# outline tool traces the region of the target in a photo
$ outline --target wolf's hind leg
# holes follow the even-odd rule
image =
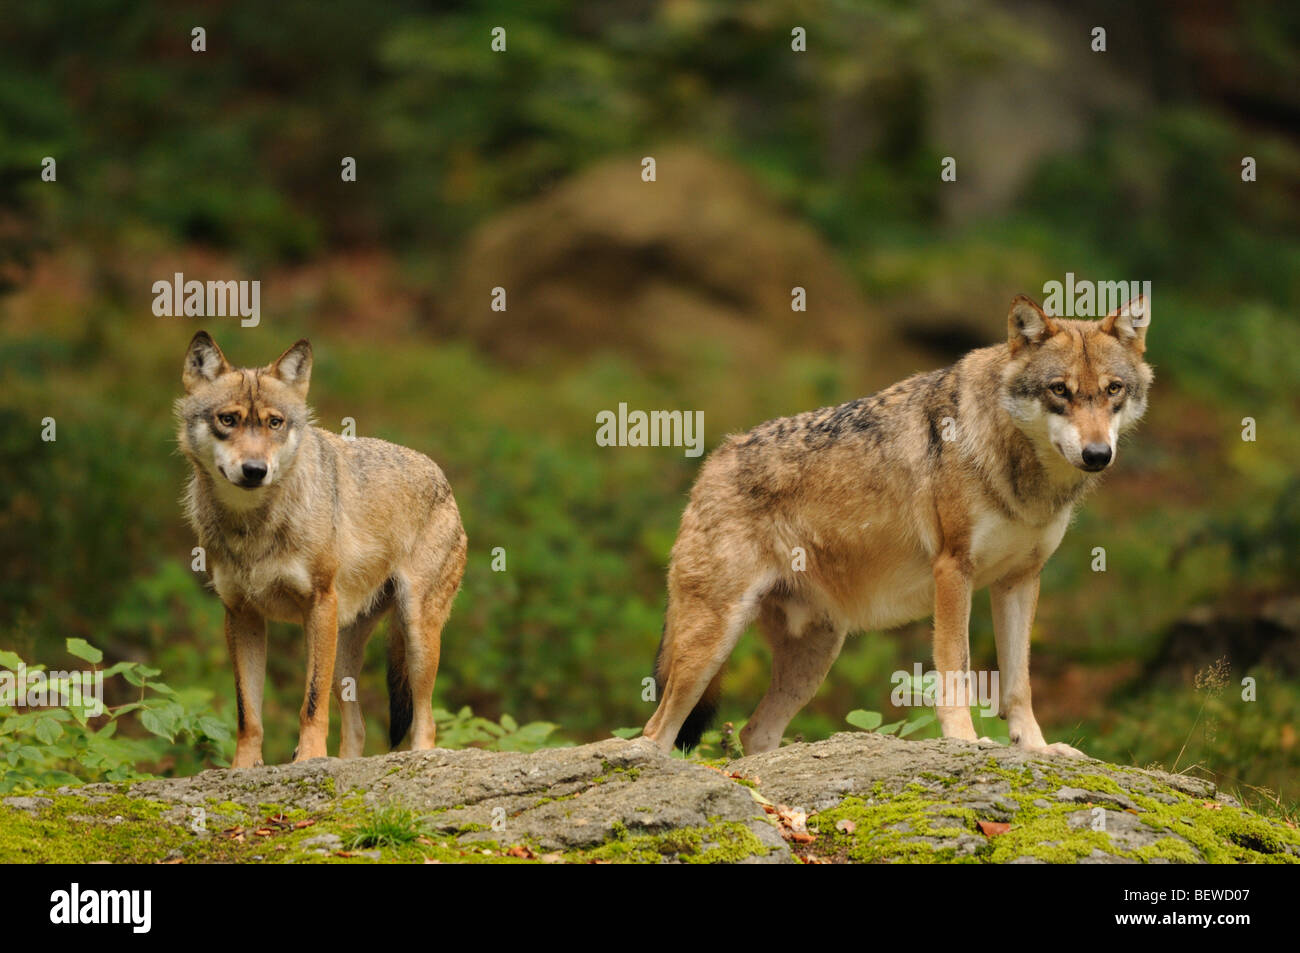
[[[378,621],[391,604],[391,590],[368,611],[340,630],[332,692],[339,706],[341,724],[339,757],[344,758],[361,757],[364,749],[365,725],[362,710],[357,694],[363,664],[365,647]]]
[[[686,749],[698,744],[700,735],[716,704],[721,682],[721,670],[743,631],[757,612],[757,599],[764,585],[753,582],[746,591],[743,580],[732,580],[730,591],[706,590],[672,580],[670,572],[670,597],[664,636],[656,666],[656,677],[661,693],[658,707],[643,729],[643,736],[653,741],[664,751],[670,751],[675,744]]]
[[[827,619],[811,620],[801,632],[791,632],[784,608],[778,600],[770,597],[763,602],[759,617],[759,626],[772,650],[771,679],[766,693],[740,735],[745,755],[776,749],[790,721],[815,695],[841,650],[846,632],[836,627]]]
[[[459,530],[451,549],[432,571],[419,578],[399,582],[394,623],[398,629],[394,636],[401,642],[393,652],[389,678],[390,708],[394,718],[409,711],[412,750],[430,749],[436,745],[436,729],[432,709],[432,696],[440,659],[441,635],[462,579],[467,557],[467,541]],[[394,748],[400,743],[402,726],[395,719],[390,726],[390,738]],[[402,711],[402,703],[409,703],[409,709]]]

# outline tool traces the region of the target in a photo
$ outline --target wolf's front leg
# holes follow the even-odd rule
[[[262,764],[263,727],[261,714],[266,661],[266,626],[264,617],[252,607],[242,604],[234,608],[226,607],[225,634],[234,669],[237,710],[237,746],[232,768],[250,768]]]
[[[944,737],[973,741],[976,737],[970,713],[966,677],[969,664],[969,621],[972,594],[970,574],[965,561],[955,554],[943,553],[934,562],[935,602],[933,649],[935,666],[941,678],[940,695],[935,708]]]
[[[332,582],[327,588],[317,591],[313,596],[304,624],[307,650],[307,674],[304,701],[300,714],[300,738],[294,761],[302,761],[327,755],[326,745],[329,723],[329,704],[338,639],[337,620],[337,597]]]
[[[1007,719],[1011,744],[1030,750],[1081,757],[1083,753],[1065,743],[1047,744],[1033,713],[1029,672],[1030,635],[1039,591],[1039,576],[1036,570],[1023,576],[998,582],[990,587],[991,600],[999,666],[1001,714]]]

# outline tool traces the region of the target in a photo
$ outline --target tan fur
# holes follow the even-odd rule
[[[394,634],[390,640],[390,691],[394,715],[409,716],[412,749],[432,748],[436,739],[430,702],[439,660],[441,632],[463,574],[468,544],[449,484],[435,462],[412,450],[372,438],[347,440],[312,425],[306,400],[311,368],[311,345],[301,340],[265,369],[233,369],[205,331],[192,339],[181,377],[187,394],[176,401],[180,447],[194,468],[185,499],[186,512],[204,548],[213,585],[226,609],[226,636],[235,670],[239,728],[234,767],[261,764],[263,734],[261,716],[268,619],[301,623],[306,633],[307,675],[296,760],[326,756],[330,691],[341,701],[341,757],[361,755],[365,727],[357,700],[343,701],[343,679],[359,679],[365,643],[380,615],[395,606]]]
[[[748,753],[776,748],[791,717],[813,697],[850,631],[889,628],[933,613],[935,669],[945,674],[969,669],[968,627],[973,590],[991,587],[1000,670],[1001,706],[1014,744],[1076,755],[1067,745],[1047,746],[1033,714],[1028,674],[1028,647],[1041,567],[1060,543],[1074,506],[1099,479],[1097,471],[1113,463],[1116,441],[1143,413],[1153,374],[1142,358],[1149,315],[1140,298],[1098,322],[1052,319],[1023,295],[1011,304],[1006,343],[973,351],[952,367],[911,378],[864,399],[764,424],[727,440],[706,462],[695,484],[670,561],[668,616],[656,671],[663,694],[643,734],[668,750],[697,706],[707,709],[718,691],[721,669],[745,627],[756,617],[774,653],[770,688],[740,736]],[[948,698],[937,712],[945,737],[976,739],[966,699]],[[699,711],[683,739],[688,744],[699,729]],[[796,549],[806,552],[806,568],[796,569]]]

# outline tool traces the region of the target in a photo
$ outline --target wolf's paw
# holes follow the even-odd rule
[[[1038,754],[1055,755],[1079,758],[1085,758],[1088,756],[1078,749],[1064,743],[1054,743],[1033,747],[1026,747],[1024,750]]]

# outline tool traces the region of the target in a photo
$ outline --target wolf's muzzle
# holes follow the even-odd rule
[[[1090,471],[1099,471],[1105,468],[1110,462],[1112,458],[1112,449],[1108,444],[1100,443],[1091,443],[1084,447],[1081,454],[1083,463],[1083,468]]]
[[[243,485],[247,487],[254,487],[260,485],[267,475],[268,468],[266,463],[259,461],[250,461],[242,464],[242,473],[244,480]]]

